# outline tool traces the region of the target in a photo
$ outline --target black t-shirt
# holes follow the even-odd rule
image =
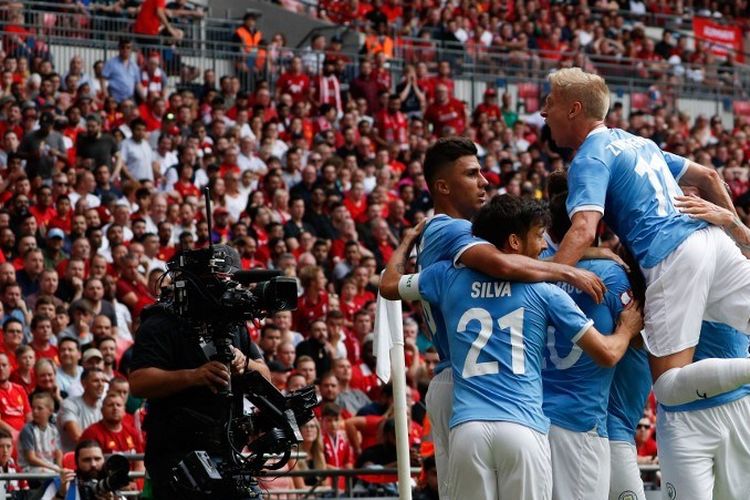
[[[216,395],[206,387],[194,387],[164,398],[149,399],[145,428],[148,434],[146,453],[146,465],[173,466],[189,452],[196,449],[205,449],[207,436],[215,432],[221,432],[220,424],[226,416],[229,403],[224,397]],[[142,322],[136,338],[130,370],[134,371],[143,368],[158,368],[170,371],[197,368],[208,362],[206,355],[191,331],[187,322],[168,311],[161,305],[155,305],[142,312]],[[239,348],[250,360],[262,357],[260,351],[250,340],[246,332],[237,327],[233,334],[233,345]]]
[[[82,134],[78,136],[76,148],[77,157],[83,159],[93,159],[94,163],[93,168],[103,165],[107,165],[111,171],[113,168],[112,158],[119,150],[119,146],[113,137],[108,134],[102,134],[98,137],[92,137],[87,134]]]

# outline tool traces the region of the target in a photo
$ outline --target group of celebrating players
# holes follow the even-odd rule
[[[603,125],[609,106],[609,91],[603,78],[572,67],[550,74],[551,91],[541,112],[557,145],[576,151],[567,173],[553,173],[548,186],[550,207],[504,194],[485,201],[485,185],[473,142],[462,138],[443,138],[428,150],[423,168],[434,201],[435,215],[406,233],[387,266],[381,282],[381,294],[389,299],[419,300],[441,360],[426,397],[435,447],[440,494],[442,499],[645,499],[633,437],[651,389],[658,401],[657,432],[664,499],[746,499],[750,483],[750,375],[750,230],[739,220],[726,189],[715,170],[659,149],[652,141]],[[620,239],[623,261],[593,246],[601,219]],[[405,265],[415,244],[419,273],[404,275]]]

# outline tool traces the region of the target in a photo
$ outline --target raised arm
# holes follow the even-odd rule
[[[557,253],[553,258],[553,262],[574,266],[583,257],[588,248],[592,246],[595,237],[598,224],[602,216],[600,212],[592,210],[576,212],[571,219],[571,227],[567,232],[560,245]]]
[[[400,278],[404,275],[407,258],[414,244],[421,233],[426,223],[425,219],[416,226],[408,229],[404,233],[401,241],[393,253],[387,264],[382,276],[379,287],[381,295],[385,298],[391,300],[400,300],[398,286]]]
[[[715,169],[706,167],[694,162],[688,160],[688,164],[684,173],[679,180],[680,186],[692,186],[699,190],[701,197],[721,207],[730,211],[736,215],[736,211],[726,187],[719,174]]]

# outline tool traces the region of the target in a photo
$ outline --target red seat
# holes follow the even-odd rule
[[[527,114],[536,113],[539,109],[539,98],[533,97],[528,97],[523,100],[524,104],[524,109]]]
[[[649,107],[650,99],[648,93],[634,93],[630,95],[630,109],[638,111],[647,109]]]
[[[533,98],[539,99],[540,93],[539,85],[534,83],[520,83],[517,88],[518,92],[518,96],[520,99]]]
[[[733,112],[735,115],[746,116],[750,116],[750,101],[733,101]]]

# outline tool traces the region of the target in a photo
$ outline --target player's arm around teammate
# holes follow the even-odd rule
[[[712,224],[722,227],[732,238],[746,257],[750,258],[750,228],[744,225],[738,216],[734,211],[714,204],[704,199],[694,196],[680,196],[676,198],[676,205],[681,212],[703,220]]]
[[[603,366],[612,367],[619,361],[626,351],[632,338],[638,335],[643,326],[641,305],[633,300],[623,311],[620,316],[617,328],[613,334],[608,336],[601,335],[593,326],[589,327],[576,342],[584,352],[590,355],[595,362]],[[402,295],[399,291],[399,284],[402,278],[407,280],[416,275],[404,276],[406,259],[424,226],[424,220],[421,223],[405,232],[401,242],[393,254],[385,269],[381,281],[380,288],[381,294],[385,297],[393,297],[397,300]]]

